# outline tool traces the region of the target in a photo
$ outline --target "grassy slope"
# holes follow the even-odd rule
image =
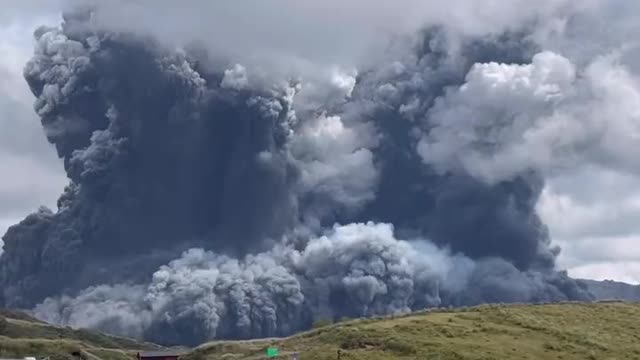
[[[336,359],[337,350],[342,349],[342,359],[421,359],[425,360],[468,359],[493,359],[497,360],[514,359],[556,359],[573,360],[640,359],[640,304],[611,303],[578,304],[483,306],[465,309],[421,313],[392,318],[351,321],[325,327],[284,339],[243,342],[217,342],[203,345],[193,351],[186,360],[233,359],[261,359],[267,346],[274,345],[280,348],[283,359],[291,358],[291,351],[298,351],[301,359]]]
[[[74,359],[92,360],[105,359],[109,360],[132,359],[136,350],[158,349],[157,345],[137,341],[130,339],[111,336],[92,331],[71,329],[66,327],[58,327],[47,324],[30,317],[23,313],[5,310],[0,310],[0,358],[34,356],[40,357],[49,356],[51,360]]]

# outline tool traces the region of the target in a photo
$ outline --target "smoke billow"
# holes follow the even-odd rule
[[[91,327],[166,343],[183,343],[196,344],[214,338],[248,338],[266,336],[280,336],[308,328],[315,318],[342,318],[401,313],[429,307],[503,301],[511,302],[552,301],[582,298],[586,295],[567,278],[554,273],[522,272],[503,259],[485,259],[478,262],[461,255],[453,255],[428,242],[418,240],[411,242],[396,239],[391,224],[354,223],[348,225],[336,226],[323,236],[311,239],[302,250],[280,244],[267,252],[248,255],[239,259],[200,249],[191,249],[155,272],[148,285],[104,285],[88,288],[73,297],[49,298],[35,308],[35,314],[50,321]]]
[[[23,73],[36,98],[35,107],[47,137],[63,160],[70,182],[58,202],[57,212],[43,208],[10,228],[4,236],[5,252],[0,259],[0,304],[33,309],[38,317],[57,323],[89,327],[166,343],[193,344],[215,338],[244,338],[286,335],[309,327],[317,319],[401,313],[429,307],[497,302],[533,302],[592,299],[585,287],[554,268],[556,249],[534,208],[544,186],[545,159],[525,159],[527,145],[542,147],[536,137],[524,145],[510,140],[528,128],[527,117],[543,118],[568,96],[576,71],[564,57],[539,50],[525,29],[497,34],[453,37],[439,26],[420,31],[418,39],[398,39],[404,51],[392,51],[379,64],[355,72],[335,70],[322,85],[297,80],[271,81],[239,63],[212,61],[201,47],[175,50],[147,36],[97,27],[89,11],[67,13],[61,28],[40,28],[35,32],[36,51]]]

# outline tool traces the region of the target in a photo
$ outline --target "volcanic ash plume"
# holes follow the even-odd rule
[[[555,301],[582,296],[566,279],[554,274],[522,273],[506,261],[496,259],[477,262],[463,256],[454,256],[430,243],[421,241],[409,242],[395,239],[391,224],[355,223],[330,229],[325,236],[311,239],[302,251],[279,245],[269,251],[237,259],[200,249],[189,250],[154,273],[151,282],[144,288],[138,285],[97,286],[86,289],[74,297],[49,298],[35,308],[35,314],[50,321],[97,328],[166,343],[197,343],[217,337],[245,338],[284,335],[310,327],[314,318],[328,319],[400,313],[447,304],[465,304],[492,301],[526,302],[533,301]]]
[[[10,228],[4,236],[5,252],[0,259],[0,303],[10,307],[33,308],[37,316],[56,323],[88,327],[170,344],[193,344],[215,338],[243,338],[284,335],[310,327],[318,319],[400,313],[429,307],[494,302],[530,302],[591,299],[584,287],[553,268],[558,249],[554,248],[534,208],[544,184],[540,167],[490,162],[491,145],[483,141],[483,132],[454,109],[502,113],[484,89],[492,72],[505,70],[514,77],[531,77],[543,91],[525,88],[505,93],[517,100],[538,95],[524,111],[543,113],[572,82],[572,67],[561,57],[540,51],[520,33],[460,38],[452,52],[446,32],[434,27],[424,32],[404,50],[361,72],[334,72],[322,92],[317,84],[261,77],[250,68],[226,59],[213,61],[201,48],[174,50],[146,36],[104,30],[93,23],[89,12],[67,14],[61,28],[37,29],[35,54],[25,69],[25,77],[36,97],[35,107],[47,137],[61,157],[70,181],[54,211],[43,208]],[[462,143],[456,135],[468,131],[475,136]]]

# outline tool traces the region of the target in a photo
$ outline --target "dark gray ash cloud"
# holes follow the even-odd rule
[[[400,313],[427,307],[498,302],[537,302],[593,299],[583,284],[556,270],[558,248],[554,247],[536,209],[547,176],[570,160],[563,151],[569,146],[588,162],[599,163],[611,157],[624,167],[630,164],[604,143],[585,148],[588,132],[528,161],[518,154],[536,152],[558,142],[544,126],[549,115],[561,113],[571,127],[575,104],[603,99],[571,90],[579,83],[598,90],[597,75],[609,70],[607,61],[586,67],[542,48],[535,16],[514,29],[451,29],[433,24],[391,43],[390,49],[359,69],[323,67],[329,79],[287,77],[276,71],[268,74],[248,58],[214,54],[219,47],[193,44],[177,50],[169,45],[181,40],[150,36],[155,32],[104,25],[114,8],[66,13],[61,27],[37,29],[35,53],[23,72],[36,99],[35,106],[48,141],[54,145],[70,180],[54,211],[43,208],[12,227],[4,234],[5,252],[0,259],[1,305],[32,309],[39,317],[57,323],[90,327],[170,344],[193,344],[215,338],[244,338],[285,335],[305,329],[318,319]],[[545,129],[539,137],[527,137],[531,130]]]

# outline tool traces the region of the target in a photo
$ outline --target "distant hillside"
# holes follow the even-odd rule
[[[582,280],[587,284],[590,291],[595,295],[597,299],[602,300],[615,299],[629,301],[640,301],[640,285],[631,285],[626,283],[607,280],[603,281],[587,280]]]
[[[0,309],[0,358],[23,357],[27,356],[48,357],[52,360],[64,359],[85,360],[111,359],[115,360],[126,359],[132,359],[136,351],[143,350],[160,349],[161,347],[157,345],[125,338],[112,336],[93,331],[83,330],[76,330],[66,327],[53,326],[38,320],[22,312]]]
[[[457,360],[562,359],[567,360],[640,359],[640,305],[616,302],[587,304],[571,303],[566,304],[485,306],[447,311],[443,310],[420,313],[393,318],[354,320],[324,327],[288,338],[256,341],[216,342],[203,345],[192,352],[185,360],[244,359],[263,359],[267,346],[279,347],[281,355],[278,359],[291,359],[294,351],[299,352],[299,359],[309,360],[336,359],[338,349],[342,352],[341,360],[361,359],[372,360],[394,359]]]

